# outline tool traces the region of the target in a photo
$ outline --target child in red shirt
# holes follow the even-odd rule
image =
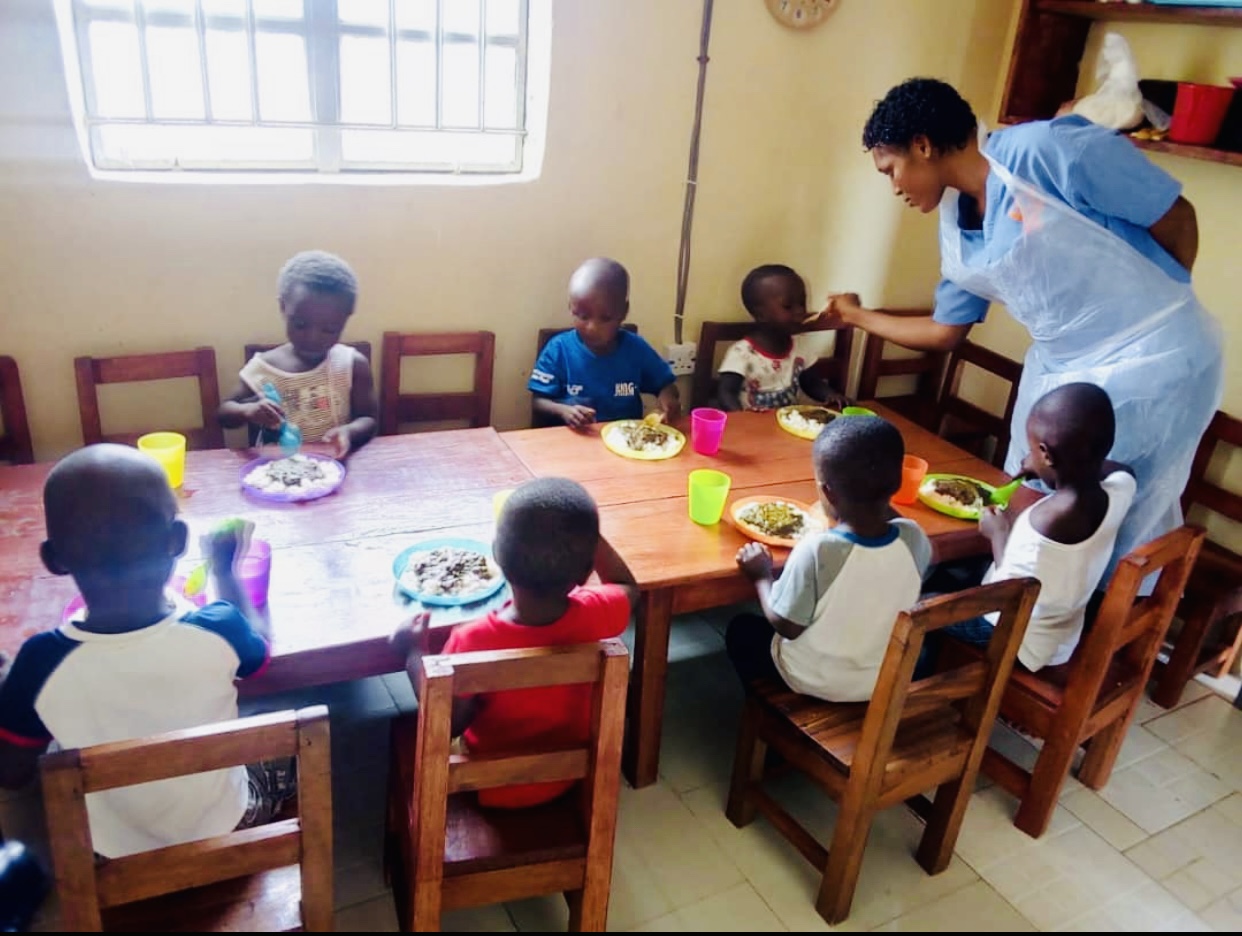
[[[512,601],[483,619],[454,626],[441,652],[445,654],[579,644],[616,637],[624,631],[639,595],[630,572],[600,536],[598,510],[591,496],[578,483],[558,477],[527,481],[508,498],[498,521],[493,552],[512,589]],[[519,690],[455,698],[452,730],[473,754],[527,749],[535,746],[581,743],[589,739],[592,702],[589,684]],[[479,790],[481,805],[518,809],[548,801],[570,789],[571,781]],[[407,669],[414,673],[423,654],[429,652],[426,614],[415,617],[403,640],[409,648]],[[585,585],[594,569],[602,584]]]

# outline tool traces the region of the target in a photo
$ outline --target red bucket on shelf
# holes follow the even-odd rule
[[[1167,138],[1174,142],[1193,145],[1210,145],[1216,140],[1233,97],[1235,88],[1195,83],[1183,82],[1179,84]]]

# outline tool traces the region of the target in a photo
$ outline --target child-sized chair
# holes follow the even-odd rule
[[[144,738],[47,754],[41,758],[43,792],[62,926],[66,931],[333,931],[334,925],[331,780],[328,710],[323,705],[257,716]],[[90,793],[283,757],[297,758],[298,817],[206,839],[113,859],[95,860],[85,798]]]
[[[495,346],[495,335],[488,331],[447,333],[410,333],[385,332],[383,336],[380,405],[380,434],[395,435],[403,424],[418,422],[465,421],[471,427],[490,426]],[[449,392],[401,393],[400,386],[402,357],[465,354],[475,357],[472,391]]]
[[[915,858],[930,875],[947,869],[997,712],[1039,589],[1038,581],[1028,578],[997,583],[926,601],[897,617],[870,702],[832,703],[796,693],[784,686],[762,681],[748,688],[726,812],[733,825],[744,827],[760,812],[824,875],[815,908],[832,925],[848,917],[872,820],[878,811],[911,800],[927,824]],[[791,767],[809,775],[838,805],[835,829],[827,850],[763,789],[766,750],[770,744]],[[1002,614],[984,656],[910,683],[927,632],[992,611]],[[935,787],[935,802],[914,799]]]
[[[1164,643],[1165,662],[1158,657],[1153,670],[1152,701],[1167,709],[1177,704],[1188,681],[1200,672],[1209,672],[1218,679],[1230,671],[1242,647],[1242,571],[1242,555],[1205,538],[1176,614],[1182,620],[1180,630]],[[1193,513],[1216,514],[1234,523],[1242,523],[1242,492],[1230,490],[1209,478],[1209,469],[1218,449],[1232,456],[1242,449],[1242,420],[1217,411],[1198,447],[1181,503],[1184,515],[1189,519]]]
[[[1031,672],[1016,666],[1002,699],[1001,717],[1029,735],[1044,740],[1031,770],[995,748],[989,748],[983,762],[983,773],[1021,801],[1013,824],[1034,838],[1046,831],[1063,785],[1080,746],[1086,749],[1076,776],[1086,786],[1096,790],[1106,785],[1150,676],[1155,659],[1205,535],[1201,529],[1184,525],[1134,550],[1119,563],[1109,583],[1099,611],[1067,663]],[[942,657],[974,656],[972,649],[956,641],[947,641]],[[1135,600],[1142,581],[1158,573],[1157,585],[1150,596]]]
[[[607,918],[618,797],[628,661],[624,644],[616,640],[583,645],[424,657],[417,673],[419,712],[393,723],[384,867],[394,892],[399,923],[404,931],[439,931],[441,911],[564,892],[570,908],[569,931],[604,931]],[[583,683],[594,683],[591,738],[584,746],[474,756],[450,754],[453,695]],[[549,803],[524,809],[482,809],[473,791],[509,785],[561,780],[581,780],[577,788]]]
[[[1023,364],[967,340],[963,342],[951,353],[937,406],[937,434],[999,467],[1003,467],[1010,442],[1010,427],[1023,369]],[[961,396],[962,377],[968,364],[1009,383],[1003,414],[997,417]]]
[[[133,444],[142,432],[104,434],[102,429],[97,386],[103,384],[162,380],[191,377],[197,378],[202,416],[202,427],[176,430],[187,436],[187,448],[196,449],[220,448],[224,446],[223,431],[216,418],[220,403],[215,354],[211,347],[200,347],[193,350],[97,358],[86,356],[75,358],[74,364],[84,445],[107,441]],[[167,427],[154,425],[149,431]]]
[[[3,424],[4,433],[0,438],[0,460],[6,460],[14,464],[30,464],[34,462],[33,449],[18,366],[13,358],[0,355],[0,420]]]
[[[945,352],[926,352],[891,358],[883,357],[887,341],[876,334],[866,334],[857,394],[858,401],[881,400],[885,406],[927,428],[936,430],[938,398],[948,356]],[[914,379],[913,389],[895,394],[882,393],[881,380],[898,378]],[[903,317],[930,317],[932,309],[884,309],[883,313]]]

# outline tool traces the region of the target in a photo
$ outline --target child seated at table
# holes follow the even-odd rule
[[[337,457],[343,457],[365,445],[376,433],[378,410],[370,362],[359,352],[339,339],[354,310],[358,286],[354,272],[342,258],[322,251],[305,251],[294,256],[283,266],[278,278],[278,303],[289,341],[269,351],[258,353],[242,367],[238,388],[218,409],[219,424],[230,429],[250,423],[261,428],[260,443],[276,443],[282,422],[286,420],[301,430],[303,443],[322,442],[331,446]],[[264,392],[267,385],[273,386],[281,401],[278,405]]]
[[[748,614],[733,618],[726,632],[726,650],[744,684],[760,679],[772,679],[798,692],[835,702],[866,701],[871,697],[898,613],[916,604],[932,552],[930,541],[914,521],[895,516],[888,503],[901,485],[904,442],[898,429],[880,417],[859,416],[831,421],[815,440],[813,451],[815,473],[824,512],[836,524],[825,532],[805,534],[791,550],[779,579],[773,580],[773,557],[766,546],[750,542],[737,553],[737,563],[754,584],[763,616]]]
[[[568,304],[574,328],[553,337],[539,354],[528,382],[536,413],[579,430],[591,423],[643,418],[642,394],[655,394],[659,411],[669,420],[676,419],[680,412],[680,395],[670,366],[640,335],[621,329],[629,309],[629,274],[619,262],[605,258],[593,258],[582,263],[570,278]]]
[[[1030,452],[1021,465],[1023,474],[1037,479],[1053,491],[1014,517],[1006,510],[986,506],[980,520],[980,532],[989,540],[994,560],[981,579],[984,584],[1027,576],[1037,578],[1042,585],[1018,653],[1018,661],[1031,672],[1068,661],[1083,632],[1087,606],[1107,567],[1120,526],[1135,496],[1137,484],[1132,468],[1106,459],[1114,443],[1115,415],[1111,400],[1104,389],[1089,383],[1071,383],[1049,392],[1033,405],[1026,424]],[[916,673],[921,676],[933,671],[937,645],[948,635],[975,646],[986,646],[999,615],[993,614],[950,625],[931,636]]]
[[[53,741],[63,749],[143,737],[237,718],[236,680],[263,670],[269,654],[266,627],[254,611],[232,568],[252,529],[248,524],[211,533],[204,541],[219,600],[198,609],[173,599],[165,586],[189,535],[162,467],[128,445],[97,444],[76,451],[59,462],[48,475],[43,493],[48,538],[41,546],[42,561],[54,575],[71,575],[87,607],[85,616],[25,640],[0,687],[0,783],[13,789],[34,777],[39,756]],[[268,820],[293,791],[288,765],[269,764],[215,771],[91,794],[87,802],[95,850],[106,858],[207,838]]]
[[[616,637],[625,630],[639,595],[633,577],[611,547],[600,538],[598,509],[590,495],[577,483],[560,477],[528,481],[513,492],[504,503],[498,522],[493,551],[512,591],[512,601],[481,620],[453,626],[441,650],[434,649],[448,628],[430,631],[426,614],[417,617],[393,638],[399,649],[407,654],[407,671],[416,671],[422,654],[517,649],[578,644]],[[553,686],[454,699],[452,731],[470,753],[504,752],[544,744],[585,742],[589,738],[591,713],[590,686]],[[573,784],[557,782],[479,790],[479,802],[486,807],[519,808],[546,802],[566,792]],[[602,584],[585,585],[593,569]]]
[[[746,337],[729,347],[718,370],[717,397],[720,408],[730,411],[743,410],[766,411],[797,403],[802,397],[839,407],[846,404],[844,397],[824,378],[812,369],[820,357],[816,349],[822,339],[812,332],[794,333],[808,321],[806,286],[801,277],[790,267],[778,264],[766,264],[751,270],[742,281],[741,294],[743,305],[755,321],[755,327]]]

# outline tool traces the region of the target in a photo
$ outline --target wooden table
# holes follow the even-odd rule
[[[562,475],[581,482],[600,503],[602,533],[626,563],[642,589],[630,692],[625,771],[634,787],[649,785],[657,778],[671,617],[753,598],[753,587],[737,569],[734,555],[747,539],[725,521],[713,527],[700,527],[688,518],[687,475],[692,468],[709,467],[725,471],[733,478],[729,501],[755,494],[781,495],[813,503],[818,500],[811,459],[811,443],[781,430],[772,414],[734,413],[730,415],[719,454],[708,457],[692,452],[690,445],[675,459],[651,462],[622,459],[602,446],[596,428],[580,434],[561,427],[503,433],[502,439],[535,476]],[[1007,480],[1001,471],[873,401],[865,404],[901,429],[907,452],[927,459],[930,471],[963,473],[994,484]],[[982,554],[988,549],[975,524],[951,518],[916,503],[899,511],[919,523],[932,540],[936,561]],[[788,551],[773,550],[779,567]],[[677,425],[688,433],[686,419]]]
[[[492,538],[492,493],[530,478],[530,473],[491,428],[381,437],[350,458],[344,486],[330,497],[302,504],[273,504],[248,498],[240,489],[239,471],[255,452],[216,450],[187,453],[186,480],[178,496],[182,515],[191,527],[191,548],[178,567],[185,573],[199,561],[197,535],[229,516],[244,516],[256,522],[256,534],[272,543],[273,556],[268,613],[273,633],[272,663],[262,676],[238,684],[247,696],[401,671],[405,661],[390,651],[387,638],[409,612],[399,600],[391,570],[393,558],[408,545],[433,535]],[[13,656],[27,636],[56,626],[75,589],[71,578],[51,576],[39,560],[39,545],[45,536],[41,495],[50,464],[0,468],[0,649]]]

